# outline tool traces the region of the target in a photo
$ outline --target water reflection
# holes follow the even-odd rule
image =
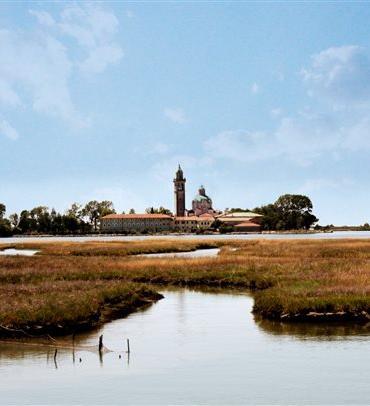
[[[355,336],[356,337],[362,336],[366,337],[370,337],[370,323],[363,324],[349,323],[338,323],[334,322],[326,323],[322,322],[312,323],[306,323],[302,322],[294,323],[267,320],[256,317],[255,320],[257,325],[263,332],[277,336],[293,336],[298,339],[325,340],[341,340]]]
[[[368,403],[370,396],[368,381],[370,374],[369,334],[368,327],[356,325],[290,324],[255,320],[251,312],[254,298],[242,292],[229,294],[223,290],[202,291],[178,289],[163,291],[165,298],[143,311],[135,313],[124,319],[114,321],[88,333],[58,339],[57,343],[31,340],[20,342],[0,342],[0,404],[115,404],[123,402],[127,404],[343,404]],[[104,349],[99,353],[99,338],[104,335]],[[131,340],[128,354],[127,339]]]

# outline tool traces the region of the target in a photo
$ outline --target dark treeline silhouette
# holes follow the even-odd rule
[[[59,213],[54,209],[50,209],[44,206],[39,206],[29,210],[24,210],[20,213],[11,214],[7,219],[5,216],[6,206],[0,202],[0,236],[10,236],[16,234],[84,234],[98,231],[99,221],[101,217],[115,212],[112,201],[103,201],[99,202],[95,200],[89,202],[84,206],[74,202],[69,209],[63,214]]]
[[[313,205],[309,197],[304,195],[292,194],[286,194],[279,197],[274,203],[255,208],[253,211],[259,214],[263,215],[261,225],[263,230],[295,230],[304,229],[308,230],[313,224],[318,222],[320,220],[312,213]]]
[[[286,194],[281,196],[273,203],[254,208],[250,211],[254,212],[263,216],[261,220],[261,229],[264,231],[275,231],[308,229],[320,220],[312,213],[313,205],[309,197],[304,195],[290,194]],[[237,212],[248,212],[249,209],[235,208],[227,209],[228,213]]]
[[[6,206],[0,203],[0,236],[8,236],[16,234],[85,234],[99,231],[99,219],[106,215],[116,213],[112,201],[100,201],[93,200],[84,205],[73,203],[69,209],[63,214],[44,206],[39,206],[29,210],[24,210],[20,213],[11,214],[6,218]],[[274,231],[308,229],[318,222],[318,218],[312,213],[313,206],[309,197],[302,195],[286,194],[281,196],[273,203],[254,208],[251,211],[262,215],[260,228],[264,231]],[[222,225],[216,218],[212,228],[221,232],[233,232],[232,226]],[[146,209],[146,213],[158,213],[172,215],[171,211],[163,207],[156,208],[150,207]],[[245,212],[250,210],[239,208],[229,208],[227,212]],[[370,225],[364,224],[363,229],[370,230]],[[130,209],[129,214],[135,214],[135,209]],[[231,229],[222,229],[226,227]]]

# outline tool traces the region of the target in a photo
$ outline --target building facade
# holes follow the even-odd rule
[[[202,185],[198,191],[192,202],[192,210],[186,211],[185,190],[186,179],[180,165],[179,166],[174,179],[175,215],[159,214],[113,214],[105,216],[101,220],[101,231],[108,233],[141,233],[150,232],[150,233],[175,231],[180,232],[195,232],[210,229],[216,218],[221,224],[233,226],[235,231],[244,232],[256,232],[260,231],[261,215],[251,212],[245,212],[221,213],[214,210],[212,206],[212,200],[206,193],[205,189]]]
[[[259,214],[253,212],[247,211],[249,212],[238,212],[224,213],[218,216],[217,215],[217,220],[225,225],[233,226],[235,231],[240,232],[257,232],[261,231],[261,227],[260,223],[263,216]]]
[[[212,201],[210,197],[206,194],[204,186],[201,186],[198,191],[198,193],[194,198],[192,202],[192,212],[196,215],[194,216],[199,216],[203,214],[210,213],[208,214],[214,213],[214,211],[212,207]]]
[[[127,233],[160,232],[171,231],[173,228],[173,216],[162,214],[111,214],[101,218],[101,232],[118,233]]]
[[[213,217],[209,216],[204,217],[198,216],[186,216],[182,217],[174,217],[174,230],[181,232],[195,232],[203,230],[207,230],[211,228],[211,226],[215,220]]]
[[[181,217],[185,216],[185,207],[186,203],[185,198],[185,186],[186,180],[183,175],[183,172],[180,165],[179,165],[177,170],[176,175],[173,181],[174,185],[175,205],[175,215]]]

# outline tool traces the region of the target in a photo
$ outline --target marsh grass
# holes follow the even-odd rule
[[[71,329],[76,325],[93,320],[102,320],[103,309],[118,303],[133,311],[139,303],[156,299],[153,284],[162,285],[209,287],[249,288],[255,291],[254,311],[267,318],[279,318],[285,315],[305,315],[311,312],[345,312],[349,314],[370,313],[370,240],[287,240],[213,241],[207,242],[195,241],[162,240],[158,241],[148,240],[140,242],[43,243],[18,244],[17,248],[40,249],[40,254],[33,257],[0,257],[0,324],[14,328],[27,328],[31,326],[51,326],[56,330],[58,325]],[[142,253],[171,252],[187,251],[221,246],[219,257],[185,258],[149,258],[137,256]]]

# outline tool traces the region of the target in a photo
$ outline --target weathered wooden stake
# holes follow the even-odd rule
[[[130,353],[130,343],[128,338],[127,341],[127,353]]]
[[[54,362],[56,359],[58,350],[56,349],[55,348],[54,358]]]
[[[103,336],[102,334],[99,338],[99,352],[101,352],[103,348]]]

